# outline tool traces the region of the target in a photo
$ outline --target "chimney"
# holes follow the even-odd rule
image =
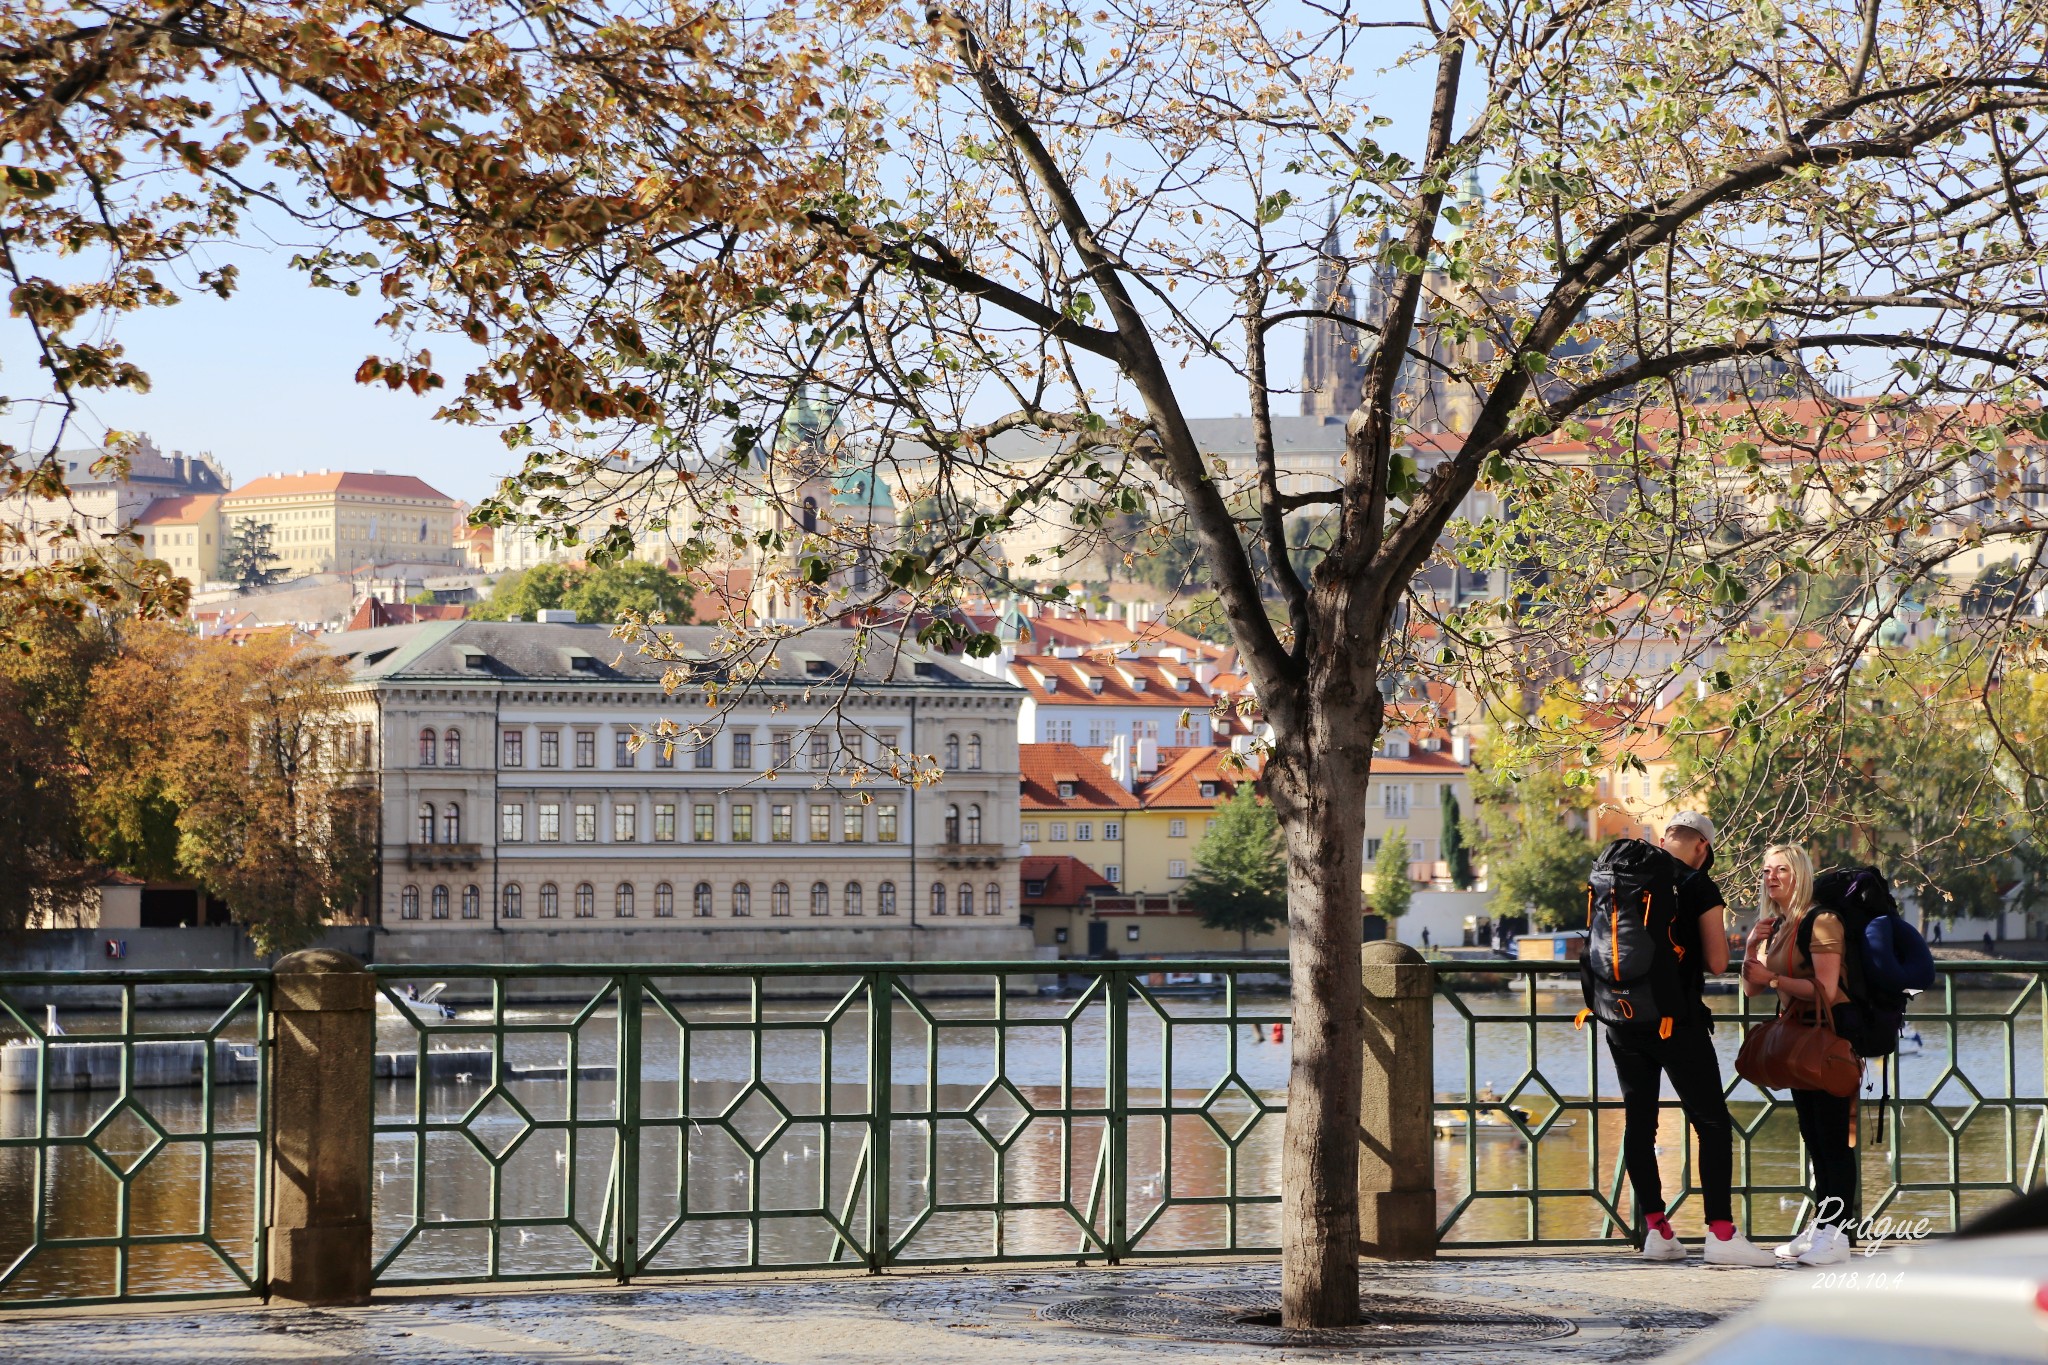
[[[1455,762],[1462,766],[1469,765],[1471,761],[1471,742],[1468,736],[1461,734],[1454,734],[1452,741],[1452,755]]]
[[[1128,792],[1133,788],[1133,777],[1128,738],[1120,733],[1113,737],[1105,762],[1110,769],[1112,779]]]
[[[1193,675],[1198,685],[1207,690],[1218,674],[1218,669],[1213,662],[1204,661],[1194,664]]]
[[[1158,771],[1158,745],[1156,740],[1147,737],[1136,742],[1136,775],[1147,779]]]

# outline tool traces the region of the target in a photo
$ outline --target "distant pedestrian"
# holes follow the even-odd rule
[[[1942,943],[1942,922],[1936,919],[1932,924],[1931,943],[1938,945]]]
[[[1426,926],[1421,931],[1420,939],[1422,947],[1426,949],[1431,946],[1431,941],[1430,932]]]
[[[1995,941],[1992,933],[1987,930],[1983,936],[1983,948],[1987,957],[1996,957]]]

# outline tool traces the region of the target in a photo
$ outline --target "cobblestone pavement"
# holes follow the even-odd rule
[[[371,1307],[323,1310],[243,1306],[0,1315],[10,1365],[136,1362],[140,1365],[278,1365],[285,1362],[405,1361],[412,1365],[613,1365],[836,1365],[1090,1365],[1115,1359],[1145,1365],[1191,1360],[1227,1365],[1293,1356],[1319,1362],[1446,1360],[1473,1364],[1650,1360],[1751,1302],[1792,1271],[1649,1265],[1616,1255],[1545,1255],[1459,1258],[1367,1268],[1363,1285],[1375,1304],[1432,1300],[1439,1309],[1470,1305],[1482,1345],[1421,1345],[1412,1328],[1393,1349],[1373,1344],[1277,1351],[1271,1342],[1189,1341],[1111,1331],[1040,1315],[1087,1319],[1095,1305],[1076,1302],[1131,1294],[1178,1303],[1277,1303],[1277,1266],[1270,1261],[1079,1270],[1030,1269],[860,1277],[699,1280],[620,1289],[582,1285],[382,1298]],[[1505,1339],[1488,1337],[1487,1322],[1501,1325]]]

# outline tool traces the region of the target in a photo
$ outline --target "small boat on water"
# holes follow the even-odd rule
[[[432,1021],[453,1020],[457,1011],[440,1000],[447,983],[438,981],[423,992],[409,983],[397,992],[398,1005],[393,1004],[391,996],[379,993],[378,1004],[380,1010],[397,1013],[400,1005],[416,1019]]]

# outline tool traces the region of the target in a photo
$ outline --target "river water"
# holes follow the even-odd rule
[[[843,1229],[832,1224],[865,1179],[867,1020],[859,1004],[773,1003],[757,1033],[743,1004],[678,1003],[688,1036],[659,1007],[642,1016],[638,1245],[651,1271],[823,1262],[866,1235],[861,1199]],[[1086,1221],[1103,1233],[1107,1210],[1091,1206],[1105,1124],[1099,1113],[1063,1121],[1026,1110],[1104,1107],[1108,1025],[1100,1002],[1011,1000],[1005,1029],[988,1027],[989,1001],[938,999],[895,1009],[890,1170],[892,1255],[927,1263],[994,1254],[1074,1256]],[[500,1218],[495,1268],[506,1275],[587,1272],[610,1231],[617,1096],[609,1075],[589,1072],[573,1086],[559,1076],[508,1080],[494,1096],[486,1066],[429,1083],[378,1082],[374,1188],[377,1246],[389,1279],[477,1277],[492,1269],[491,1234],[462,1220]],[[12,1263],[31,1247],[40,1182],[44,1237],[112,1237],[125,1202],[132,1236],[213,1237],[219,1245],[138,1245],[128,1262],[131,1291],[234,1288],[222,1258],[251,1265],[257,1146],[219,1140],[210,1168],[197,1141],[209,1118],[197,1089],[142,1090],[125,1109],[111,1093],[53,1095],[44,1123],[51,1137],[86,1135],[127,1183],[83,1145],[52,1146],[38,1168],[34,1095],[0,1094],[0,1187],[0,1256]],[[1136,1112],[1172,1102],[1173,1119],[1137,1112],[1129,1121],[1127,1229],[1139,1251],[1268,1247],[1277,1242],[1277,1206],[1224,1200],[1278,1194],[1279,1129],[1290,1051],[1262,1025],[1225,1022],[1220,999],[1176,998],[1130,1008],[1129,1103]],[[2034,1142],[2044,1088],[2040,1003],[2033,1000],[2010,1021],[1922,1022],[1923,1050],[1899,1060],[1899,1093],[1936,1098],[1940,1115],[1907,1112],[1899,1173],[1906,1182],[2005,1181]],[[1439,1205],[1448,1215],[1477,1184],[1450,1240],[1551,1238],[1602,1236],[1605,1216],[1583,1192],[1611,1186],[1620,1137],[1619,1113],[1568,1111],[1533,1145],[1508,1127],[1452,1128],[1437,1140]],[[1479,1019],[1468,1064],[1463,1018],[1449,1001],[1436,1002],[1435,1089],[1444,1099],[1486,1089],[1543,1122],[1555,1105],[1549,1091],[1521,1081],[1532,1051],[1558,1097],[1615,1096],[1610,1066],[1568,1022],[1523,1023],[1519,994],[1464,996]],[[505,1010],[507,1067],[556,1068],[616,1064],[616,1011],[515,1001]],[[1787,1188],[1755,1196],[1745,1216],[1759,1238],[1788,1231],[1800,1211],[1797,1131],[1789,1107],[1761,1122],[1748,1142],[1748,1183]],[[115,1293],[113,1249],[41,1247],[17,1266],[0,1300]],[[489,1044],[385,1010],[379,1017],[379,1050],[412,1051],[424,1026],[432,1046]],[[218,1088],[210,1119],[217,1134],[256,1126],[255,1087]],[[1891,1209],[1949,1226],[1948,1195],[1907,1190]],[[1864,1133],[1866,1202],[1891,1186],[1887,1147]],[[1686,1145],[1671,1111],[1661,1135],[1668,1193],[1679,1189]],[[167,1031],[211,1024],[201,1010],[141,1012],[137,1030]],[[1995,1105],[1964,1115],[1974,1093],[2035,1101],[2014,1119]],[[64,1021],[74,1035],[117,1029],[117,1016],[76,1013]],[[1966,992],[1962,1013],[2004,1011],[2010,992]],[[1754,1124],[1762,1098],[1740,1084],[1732,1095],[1739,1121]],[[1285,1014],[1285,998],[1240,998],[1240,1015]],[[1730,1075],[1738,1031],[1724,1024],[1716,1038]],[[387,1131],[419,1118],[463,1131]],[[457,1026],[491,1022],[489,1010],[463,1008]],[[1542,1010],[1569,1010],[1568,994],[1543,993]],[[1997,1196],[1964,1194],[1965,1216]],[[1698,1212],[1681,1203],[1673,1215],[1687,1229]],[[226,1036],[254,1036],[246,1016]]]

